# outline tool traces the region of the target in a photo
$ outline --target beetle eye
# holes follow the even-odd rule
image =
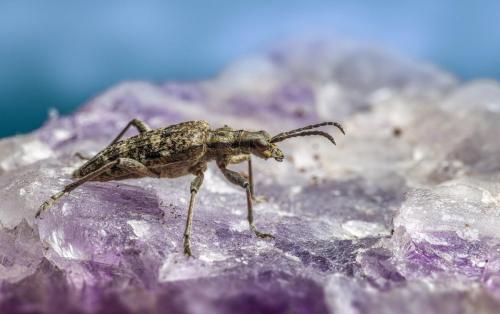
[[[271,138],[270,134],[268,132],[261,130],[263,131],[259,131],[260,135],[261,134],[267,139]]]
[[[258,139],[254,142],[256,147],[263,148],[268,146],[267,140],[266,142],[264,139],[260,138]]]

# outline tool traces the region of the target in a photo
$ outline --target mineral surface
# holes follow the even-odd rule
[[[91,100],[71,116],[52,115],[48,122],[34,133],[0,140],[0,313],[498,313],[500,307],[500,83],[487,80],[463,82],[430,65],[411,61],[375,48],[344,42],[309,41],[284,43],[264,53],[235,63],[213,79],[188,83],[127,82],[113,87]],[[274,234],[275,240],[258,239],[247,229],[245,192],[226,181],[213,163],[209,167],[195,207],[193,231],[193,259],[182,255],[182,237],[192,176],[164,181],[152,178],[84,184],[35,220],[34,215],[41,203],[71,181],[71,172],[83,163],[74,154],[92,155],[104,148],[132,118],[140,118],[155,128],[189,120],[207,120],[214,128],[225,125],[250,130],[267,130],[271,134],[322,121],[342,121],[348,135],[326,128],[336,138],[337,147],[320,137],[298,138],[279,143],[286,156],[284,163],[254,159],[255,191],[265,200],[255,205],[256,226]],[[238,165],[233,168],[243,172],[246,167]]]

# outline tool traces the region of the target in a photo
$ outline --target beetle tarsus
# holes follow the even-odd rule
[[[269,233],[265,233],[258,230],[257,229],[255,226],[256,225],[251,224],[250,226],[250,230],[258,237],[264,239],[268,238],[273,239],[275,238],[275,236]]]

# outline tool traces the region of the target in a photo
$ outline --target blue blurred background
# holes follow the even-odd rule
[[[478,1],[424,0],[408,2],[402,1],[344,1],[322,0],[318,1],[268,0],[237,1],[233,0],[179,1],[0,1],[0,104],[1,114],[0,137],[28,131],[40,126],[46,118],[49,108],[55,108],[62,113],[69,113],[83,102],[104,89],[122,80],[143,79],[155,81],[204,79],[214,75],[232,60],[266,47],[276,40],[296,34],[325,30],[353,39],[369,41],[414,58],[430,61],[464,79],[483,77],[500,78],[500,29],[498,21],[500,16],[500,1]]]

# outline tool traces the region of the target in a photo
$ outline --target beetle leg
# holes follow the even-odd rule
[[[87,161],[91,159],[90,157],[85,156],[79,152],[76,152],[74,155],[74,156],[80,158],[78,159]]]
[[[248,179],[250,191],[252,198],[253,202],[260,202],[265,200],[265,198],[263,197],[256,197],[254,191],[253,177],[252,162],[251,155],[248,154],[245,154],[241,155],[231,156],[229,159],[229,163],[232,164],[237,164],[246,161],[248,161]]]
[[[112,167],[118,164],[119,160],[115,160],[105,165],[93,172],[65,186],[63,190],[51,196],[49,200],[45,201],[40,207],[35,216],[37,219],[41,214],[41,213],[49,208],[60,198],[66,194],[70,192],[82,184],[102,174],[107,171]]]
[[[252,160],[250,155],[249,154],[248,161],[248,175],[250,192],[252,200],[257,203],[261,202],[266,201],[266,200],[265,196],[259,195],[261,196],[255,196],[254,189],[253,179]]]
[[[46,201],[41,205],[35,216],[35,219],[39,217],[41,213],[49,208],[59,199],[64,195],[69,193],[84,183],[98,177],[115,166],[124,169],[128,170],[133,173],[136,173],[141,175],[146,176],[158,177],[158,175],[152,172],[145,166],[141,163],[135,160],[127,158],[120,158],[110,162],[93,172],[65,186],[63,190],[53,195]]]
[[[250,155],[248,158],[248,170],[249,186],[250,194],[252,199],[255,200],[256,200],[254,192],[253,178],[252,161]]]
[[[250,159],[250,155],[248,154],[242,154],[240,155],[236,155],[228,157],[228,163],[231,164],[238,164],[242,162],[246,161]]]
[[[127,170],[131,172],[140,176],[158,178],[160,178],[160,175],[152,171],[143,164],[140,162],[134,159],[128,158],[119,158],[119,164],[117,165],[119,168]]]
[[[261,232],[255,227],[253,220],[253,205],[252,196],[250,188],[248,181],[245,177],[238,173],[229,169],[225,168],[225,165],[218,163],[219,168],[227,179],[232,183],[240,186],[246,190],[247,202],[247,217],[251,231],[253,231],[258,237],[263,238],[274,238],[274,236],[270,234]]]
[[[204,176],[203,172],[198,172],[196,176],[192,182],[190,187],[191,195],[188,209],[188,213],[185,228],[183,241],[184,249],[184,253],[188,256],[192,256],[191,248],[190,245],[190,241],[192,225],[193,211],[195,199],[197,193],[203,182]]]
[[[121,139],[121,138],[129,128],[131,126],[135,126],[139,133],[143,133],[152,129],[144,122],[138,119],[132,119],[125,127],[116,137],[110,144],[111,145],[112,145]]]
[[[108,146],[108,147],[119,141],[126,131],[132,126],[136,127],[140,134],[141,133],[151,130],[151,129],[146,123],[142,121],[137,119],[132,119],[125,127],[116,137]],[[92,158],[83,155],[79,152],[76,152],[73,156],[77,157],[82,160],[89,160]]]

